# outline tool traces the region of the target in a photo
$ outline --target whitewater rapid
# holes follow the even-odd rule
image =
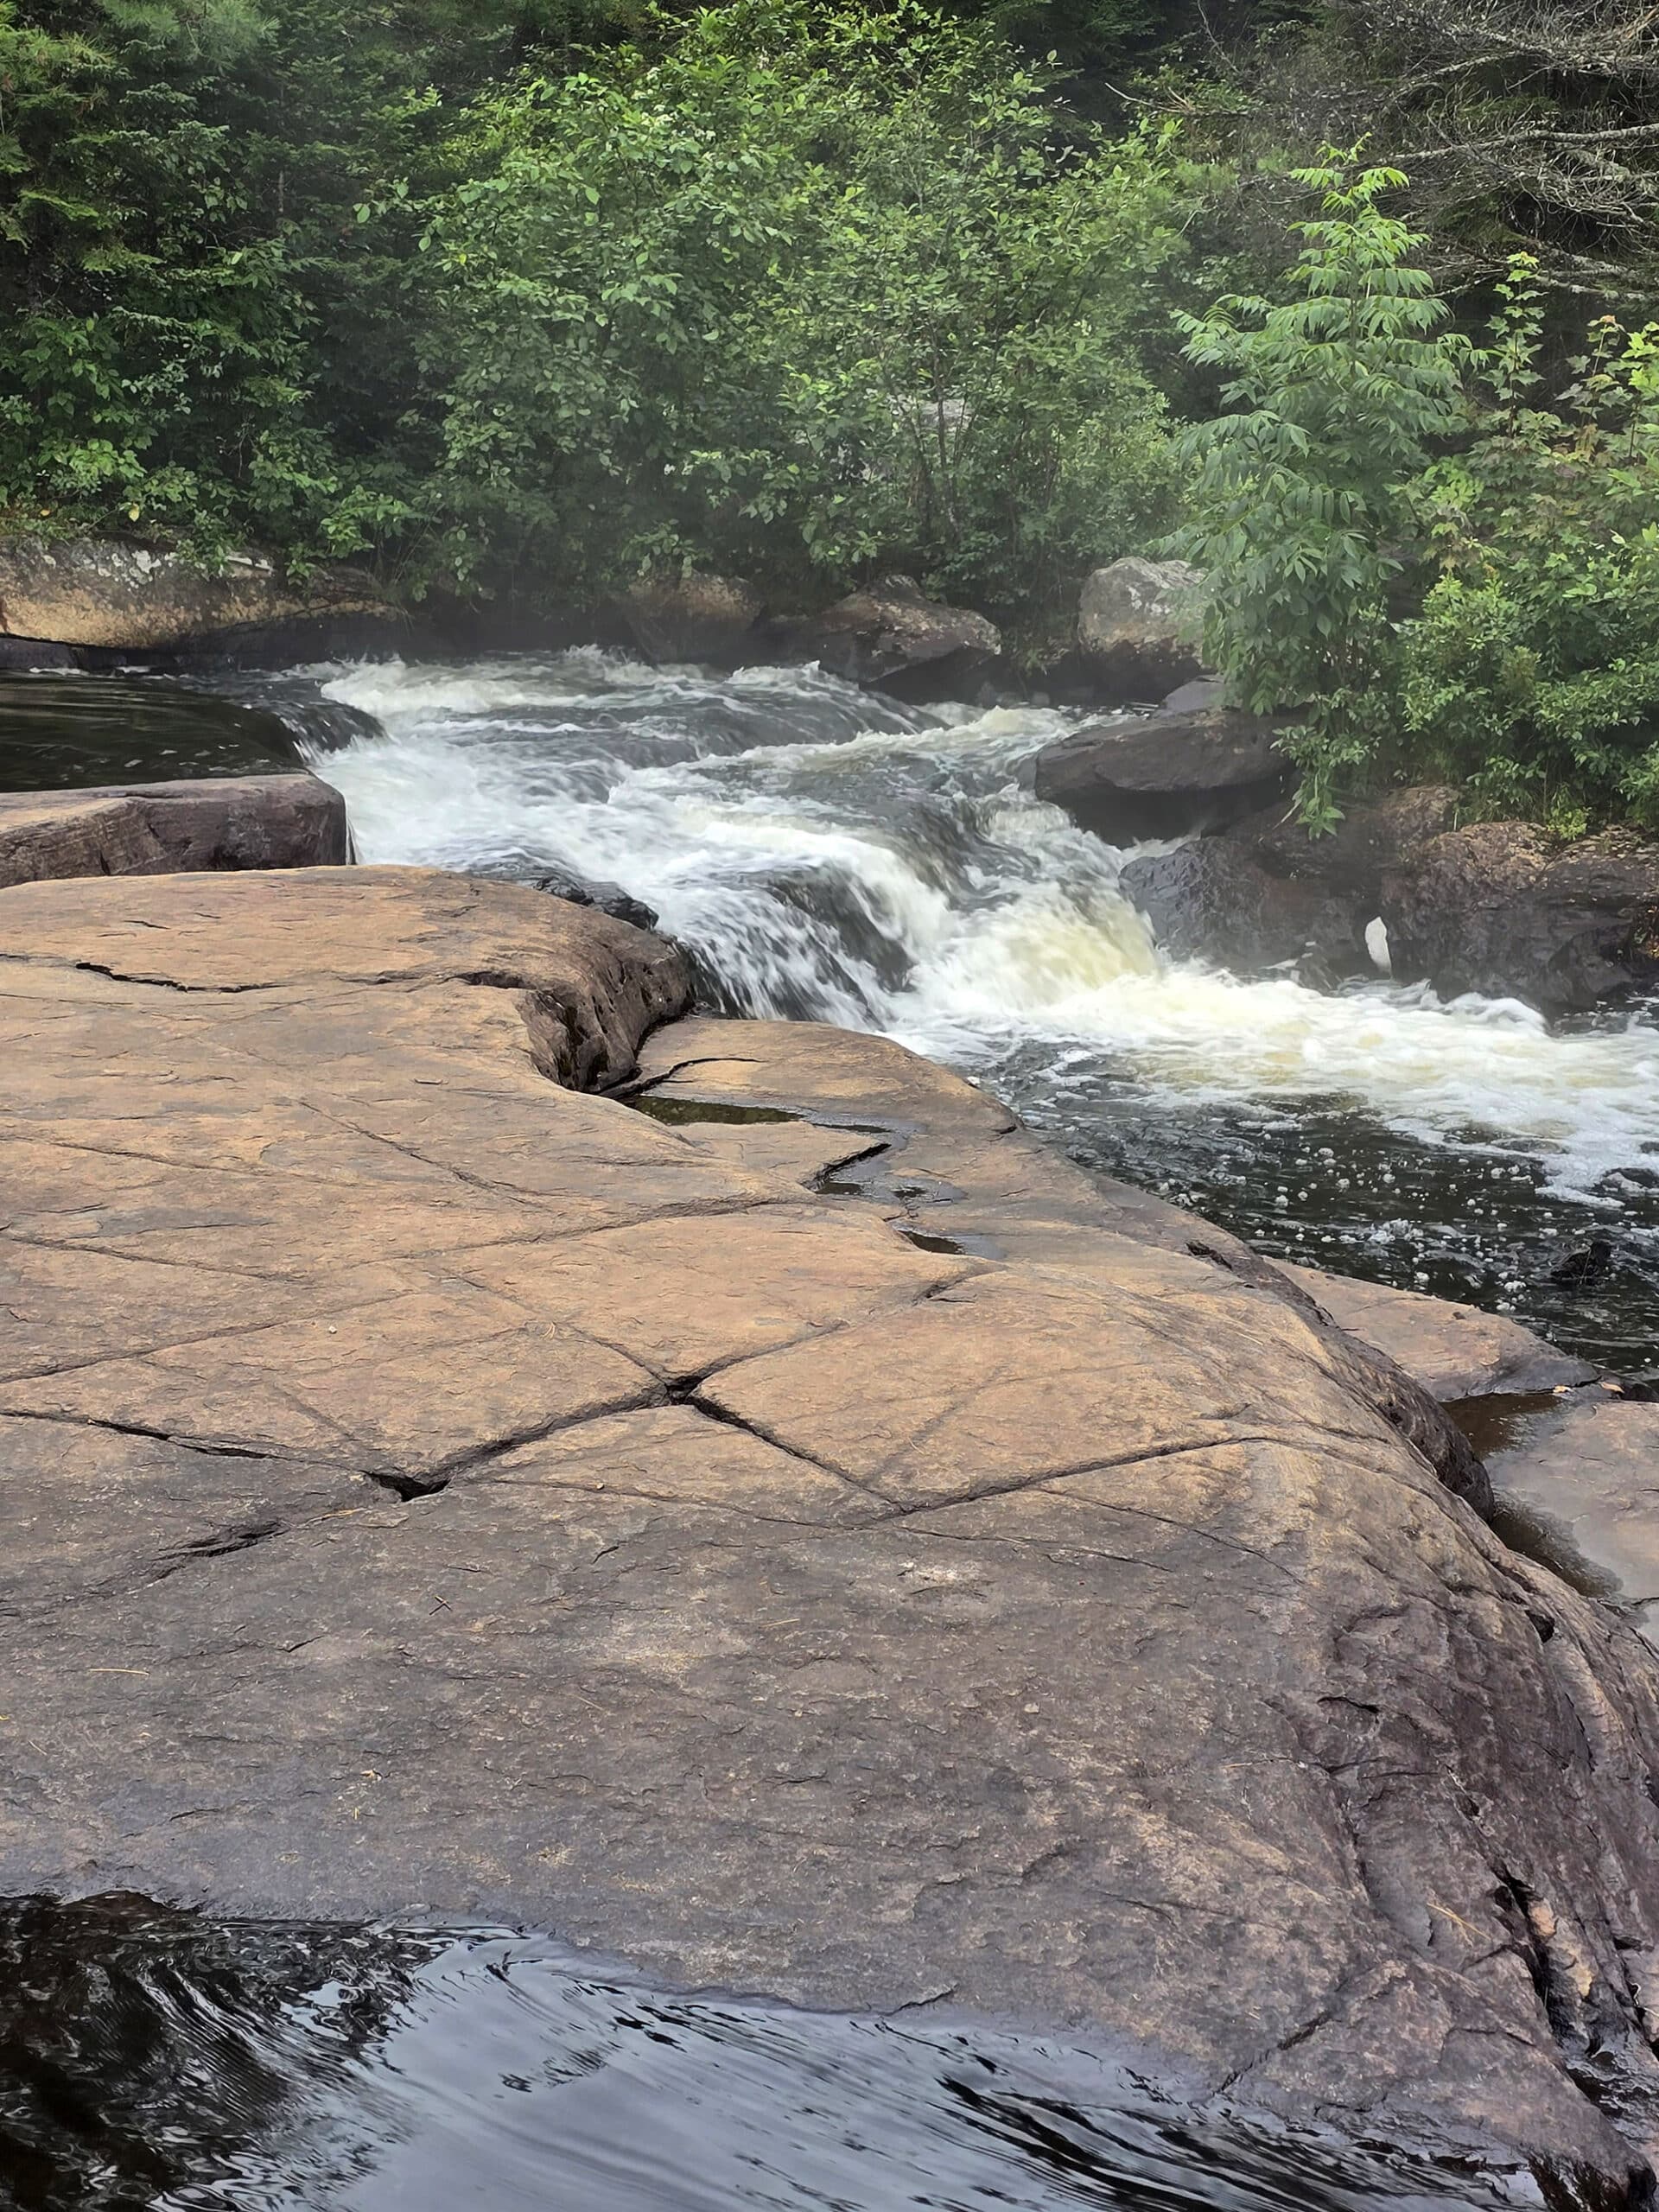
[[[1439,1000],[1427,988],[1373,982],[1327,995],[1283,975],[1249,978],[1161,956],[1118,885],[1125,859],[1031,794],[1020,771],[1066,721],[1036,709],[908,710],[809,670],[751,670],[721,679],[582,652],[454,666],[373,664],[326,675],[323,696],[371,717],[378,729],[318,757],[318,769],[345,793],[361,858],[531,874],[556,868],[617,884],[658,911],[664,927],[696,950],[728,1009],[875,1029],[975,1072],[1018,1066],[1065,1092],[1103,1077],[1134,1083],[1151,1107],[1354,1108],[1418,1141],[1529,1153],[1557,1187],[1588,1196],[1624,1174],[1649,1173],[1659,1153],[1659,1028],[1641,1019],[1563,1033],[1518,1001]]]

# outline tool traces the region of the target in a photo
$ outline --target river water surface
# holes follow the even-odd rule
[[[552,1942],[496,1932],[211,1925],[119,1899],[83,1907],[0,1906],[0,2202],[11,2212],[1425,2212],[1540,2202],[1529,2177],[1492,2176],[1224,2114],[1198,2120],[1155,2088],[1059,2043],[911,2022],[806,2014],[718,1997],[674,1997],[602,1971]]]

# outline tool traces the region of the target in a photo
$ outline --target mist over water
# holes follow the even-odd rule
[[[1650,1009],[1561,1030],[1516,1001],[1455,1000],[1379,979],[1325,995],[1283,973],[1253,980],[1161,955],[1118,886],[1126,858],[1032,795],[1021,770],[1068,718],[1039,709],[906,709],[807,669],[750,670],[725,679],[582,652],[454,665],[372,664],[283,679],[278,696],[352,712],[346,744],[316,753],[316,766],[346,795],[360,856],[531,876],[555,868],[618,885],[651,906],[700,959],[708,991],[732,1013],[815,1019],[883,1032],[978,1076],[1080,1158],[1190,1202],[1275,1251],[1529,1314],[1599,1356],[1640,1366],[1659,1346],[1659,1031]],[[1611,1274],[1568,1296],[1551,1279],[1564,1256],[1589,1233],[1613,1237]]]

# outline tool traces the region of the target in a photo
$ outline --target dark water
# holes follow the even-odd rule
[[[81,1907],[0,1906],[0,2202],[16,2212],[1053,2212],[1084,2206],[1132,2212],[1355,2212],[1511,2203],[1500,2180],[1233,2117],[1199,2120],[1131,2076],[1058,2044],[891,2020],[809,2015],[717,1998],[675,1997],[595,1970],[550,1942],[505,1934],[206,1924],[131,1900]]]
[[[294,771],[303,766],[294,732],[279,716],[257,708],[233,705],[161,678],[0,672],[0,791],[31,791]]]
[[[1147,1187],[1224,1226],[1269,1256],[1509,1313],[1560,1347],[1621,1373],[1647,1374],[1659,1365],[1659,1167],[1630,1166],[1597,1181],[1594,1203],[1553,1181],[1551,1158],[1490,1129],[1471,1128],[1463,1146],[1425,1142],[1339,1099],[1311,1099],[1293,1116],[1264,1108],[1170,1105],[1151,1131],[1134,1082],[1095,1079],[1080,1097],[1054,1089],[1043,1068],[1027,1073],[1016,1056],[986,1076],[988,1084],[1084,1164]]]

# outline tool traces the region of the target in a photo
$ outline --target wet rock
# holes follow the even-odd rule
[[[1120,888],[1145,916],[1160,946],[1175,958],[1201,958],[1246,973],[1313,956],[1338,971],[1355,964],[1363,948],[1347,907],[1316,886],[1272,876],[1228,837],[1200,837],[1165,854],[1138,856],[1122,869]]]
[[[1139,858],[1124,869],[1123,889],[1147,917],[1160,944],[1176,957],[1202,957],[1243,973],[1299,960],[1305,978],[1321,985],[1375,968],[1365,938],[1382,902],[1382,877],[1446,830],[1455,815],[1456,795],[1447,788],[1411,786],[1351,807],[1332,834],[1312,838],[1282,799],[1172,854]],[[1207,687],[1195,684],[1174,696],[1201,697]]]
[[[1229,2106],[1279,2111],[1449,2155],[1494,2150],[1532,2161],[1563,2203],[1638,2202],[1649,2168],[1609,2113],[1637,2126],[1659,2074],[1645,2033],[1659,1948],[1659,1659],[1607,1611],[1503,1546],[1469,1503],[1480,1484],[1428,1456],[1445,1417],[1231,1239],[1136,1192],[1099,1185],[973,1088],[880,1039],[785,1024],[679,1022],[647,1039],[638,1079],[709,1122],[659,1120],[565,1085],[626,1077],[652,1025],[685,998],[684,963],[660,941],[524,887],[370,869],[30,885],[0,893],[0,1462],[7,1468],[8,1543],[0,1560],[8,1786],[0,1796],[0,1885],[70,1895],[121,1888],[220,1912],[322,1919],[414,1910],[555,1927],[664,1979],[886,2009],[948,2002],[1103,2047]],[[1605,2112],[1578,2086],[1590,2053]]]
[[[1278,721],[1215,706],[1186,712],[1110,717],[1086,723],[1039,752],[1033,768],[1037,795],[1062,807],[1077,823],[1114,843],[1182,836],[1225,826],[1287,792],[1294,778],[1291,766],[1275,748]]]
[[[289,582],[274,563],[251,553],[232,554],[218,574],[205,574],[175,554],[148,546],[90,539],[56,541],[16,538],[0,542],[0,634],[70,647],[136,652],[214,647],[277,652],[306,645],[319,651],[363,635],[365,624],[395,626],[396,617],[371,577],[346,567],[324,569],[302,586]]]
[[[1199,571],[1182,561],[1158,562],[1132,556],[1091,572],[1081,590],[1077,630],[1078,647],[1102,702],[1129,703],[1153,701],[1202,674],[1202,664],[1185,623],[1193,594],[1201,580]]]
[[[1507,1502],[1518,1502],[1537,1516],[1580,1576],[1643,1615],[1651,1635],[1659,1603],[1659,1406],[1593,1389],[1580,1392],[1524,1423],[1514,1446],[1493,1458],[1493,1470]]]
[[[1582,1359],[1559,1351],[1530,1330],[1504,1316],[1419,1294],[1294,1266],[1284,1268],[1350,1334],[1383,1351],[1442,1404],[1493,1395],[1524,1395],[1592,1382],[1599,1371]]]
[[[1274,877],[1310,886],[1345,901],[1363,922],[1378,912],[1385,874],[1413,859],[1428,842],[1449,829],[1456,817],[1457,795],[1450,787],[1421,785],[1400,788],[1374,800],[1351,803],[1332,831],[1315,838],[1282,804],[1232,826],[1225,836]]]
[[[774,639],[784,658],[817,660],[827,672],[907,699],[973,696],[990,673],[1001,651],[1001,632],[982,615],[929,601],[912,579],[896,575],[849,595],[817,615],[777,626]]]
[[[351,858],[346,816],[342,795],[314,776],[296,774],[191,780],[99,789],[0,794],[0,887],[44,879],[232,869],[276,869],[339,865]]]
[[[658,663],[700,663],[733,669],[754,654],[756,629],[764,608],[759,592],[742,580],[709,575],[641,579],[623,595],[622,612],[639,650],[647,659]]]
[[[1522,823],[1488,823],[1444,833],[1385,873],[1381,900],[1394,974],[1406,980],[1427,979],[1440,992],[1520,996],[1551,1015],[1576,1012],[1659,983],[1659,846],[1617,830],[1564,847],[1540,829]]]
[[[0,671],[69,671],[79,665],[74,649],[57,642],[0,634]]]
[[[582,878],[561,870],[538,875],[534,880],[535,889],[575,905],[596,908],[600,912],[642,930],[652,931],[657,927],[658,917],[652,908],[613,883]]]

